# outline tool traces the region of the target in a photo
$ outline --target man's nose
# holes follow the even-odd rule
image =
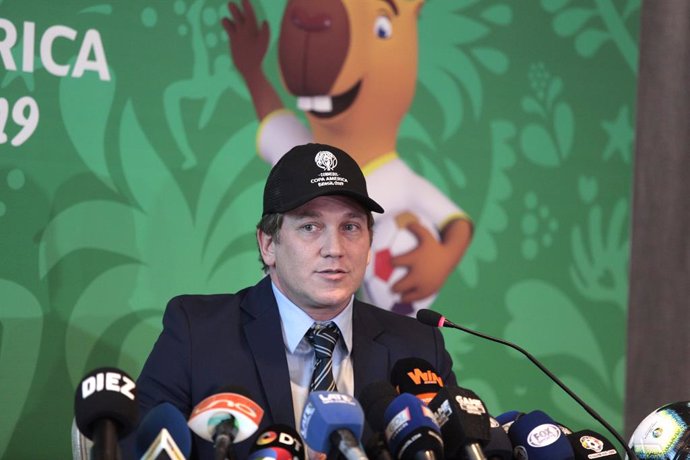
[[[344,237],[338,230],[334,229],[325,232],[322,246],[321,253],[323,257],[339,257],[343,255],[343,242],[342,240]]]

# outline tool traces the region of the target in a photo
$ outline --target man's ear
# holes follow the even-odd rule
[[[262,259],[267,266],[271,267],[275,265],[275,238],[265,233],[258,228],[256,235],[259,249],[261,254]]]

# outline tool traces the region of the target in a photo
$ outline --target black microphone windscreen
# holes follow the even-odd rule
[[[285,424],[274,424],[267,427],[256,439],[250,450],[249,458],[288,458],[291,460],[305,460],[306,456],[306,449],[303,439],[295,429]]]
[[[90,439],[93,438],[94,430],[98,421],[107,420],[113,421],[117,427],[117,438],[123,438],[136,427],[138,420],[138,405],[136,401],[136,384],[124,371],[110,367],[102,367],[94,370],[85,376],[77,387],[74,406],[75,420],[80,432]]]
[[[360,403],[364,412],[366,420],[371,428],[377,432],[382,432],[385,428],[385,420],[384,418],[385,410],[398,394],[390,382],[382,381],[373,382],[364,387],[357,399]]]
[[[433,366],[427,361],[420,358],[411,357],[398,360],[394,365],[391,372],[391,383],[395,386],[399,393],[409,393],[419,397],[427,402],[443,387],[443,382]]]
[[[575,460],[583,459],[588,460],[593,458],[607,460],[621,460],[621,457],[614,447],[611,441],[599,433],[589,430],[583,430],[567,434],[567,438],[570,443],[575,455]]]
[[[444,317],[439,313],[435,311],[427,309],[421,309],[417,311],[416,318],[421,323],[434,327],[442,327],[443,325]]]
[[[513,449],[509,437],[502,427],[496,423],[496,426],[492,426],[490,430],[490,439],[487,445],[483,447],[484,453],[488,460],[513,460]]]

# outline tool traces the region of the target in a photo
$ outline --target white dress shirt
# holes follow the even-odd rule
[[[299,427],[304,406],[309,393],[309,389],[315,358],[313,347],[309,344],[304,336],[314,323],[327,323],[328,321],[315,321],[301,309],[288,299],[273,283],[272,285],[273,292],[276,299],[281,319],[281,325],[290,377],[291,390],[295,419],[295,426]],[[339,392],[354,396],[354,377],[351,357],[352,343],[352,323],[353,295],[348,305],[341,313],[331,320],[337,325],[340,331],[340,338],[333,352],[333,374]]]

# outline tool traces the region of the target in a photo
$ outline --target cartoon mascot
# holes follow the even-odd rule
[[[278,53],[281,78],[288,91],[297,98],[297,107],[305,113],[310,129],[305,127],[294,113],[286,109],[262,68],[269,42],[269,26],[265,21],[259,25],[250,0],[242,0],[242,5],[228,3],[230,17],[221,20],[229,38],[231,56],[238,71],[245,80],[260,122],[257,143],[259,153],[269,164],[275,164],[281,155],[295,145],[310,142],[326,143],[341,148],[353,156],[365,173],[370,194],[387,211],[376,219],[372,256],[363,285],[364,296],[377,306],[408,315],[430,305],[447,277],[460,261],[471,239],[472,223],[465,213],[430,183],[413,172],[398,156],[396,142],[399,126],[413,99],[418,66],[417,21],[424,0],[288,0],[283,16],[278,44]]]

